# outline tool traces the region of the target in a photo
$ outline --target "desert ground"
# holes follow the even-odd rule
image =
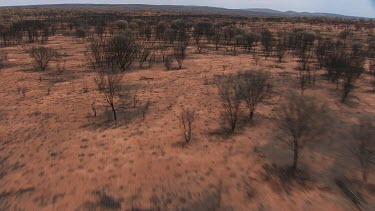
[[[290,92],[299,92],[298,58],[288,53],[280,64],[275,65],[275,57],[255,59],[252,54],[227,52],[222,47],[216,52],[212,46],[203,49],[202,53],[197,53],[193,44],[189,45],[186,59],[181,70],[174,62],[172,70],[167,70],[160,60],[149,67],[140,68],[136,62],[124,73],[119,93],[115,98],[118,120],[113,119],[111,110],[93,79],[98,75],[89,65],[85,53],[89,41],[80,42],[73,36],[56,33],[43,45],[66,53],[66,70],[62,73],[58,72],[53,62],[42,72],[35,67],[33,60],[21,45],[4,46],[0,49],[8,55],[5,65],[0,72],[0,210],[244,210],[375,210],[375,176],[370,172],[366,184],[362,185],[359,161],[349,150],[354,143],[351,130],[361,116],[375,117],[375,99],[370,74],[363,73],[345,103],[341,102],[336,85],[326,80],[324,68],[317,68],[317,82],[306,89],[303,95],[314,96],[329,107],[332,117],[328,133],[301,150],[297,177],[289,177],[286,172],[293,160],[293,151],[281,140],[289,138],[277,125],[279,107]],[[216,83],[219,77],[248,70],[269,71],[272,90],[269,97],[256,108],[253,121],[249,122],[245,105],[241,104],[237,129],[232,133],[227,131],[228,124],[223,118],[223,108]],[[183,108],[196,111],[191,140],[186,144],[179,121],[179,115]],[[336,182],[344,178],[364,203],[357,205]],[[144,107],[149,101],[149,107],[143,119],[142,114]],[[98,112],[95,117],[93,105]]]

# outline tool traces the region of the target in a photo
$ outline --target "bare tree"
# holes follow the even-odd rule
[[[180,41],[177,45],[176,47],[175,45],[174,52],[174,56],[178,63],[179,67],[179,69],[182,69],[183,61],[186,59],[187,55],[186,50],[187,52],[187,45],[185,43],[181,42]]]
[[[117,120],[116,110],[115,108],[114,101],[116,96],[121,89],[121,82],[123,77],[123,73],[113,68],[109,69],[103,69],[98,72],[98,78],[100,78],[95,80],[95,81],[100,89],[101,93],[103,94],[104,98],[111,108],[113,113],[114,119],[115,120]]]
[[[241,91],[236,77],[232,75],[224,77],[220,80],[218,84],[217,84],[221,102],[223,106],[224,109],[223,116],[230,124],[231,131],[234,132],[237,124],[239,111],[242,98]]]
[[[368,118],[362,118],[359,125],[355,125],[353,128],[353,136],[355,140],[355,146],[349,148],[355,157],[359,160],[362,174],[362,179],[364,183],[367,183],[370,166],[375,164],[375,130],[374,119]]]
[[[123,33],[125,34],[120,34],[115,36],[109,40],[108,45],[108,50],[109,56],[108,54],[109,62],[110,66],[111,66],[115,65],[119,67],[123,70],[127,70],[133,62],[135,60],[138,49],[133,37],[131,35],[127,34]]]
[[[184,134],[184,137],[186,142],[190,142],[192,133],[193,125],[194,122],[196,118],[196,114],[195,110],[185,109],[183,109],[179,116],[179,120],[181,128]]]
[[[258,104],[263,102],[262,101],[268,96],[270,90],[270,86],[269,82],[270,74],[267,72],[262,71],[258,70],[260,71],[248,71],[241,73],[238,74],[239,82],[240,89],[243,100],[244,100],[249,111],[249,119],[252,120],[253,118],[254,113]]]
[[[30,49],[29,53],[30,57],[34,59],[35,64],[42,70],[45,70],[49,63],[54,57],[56,54],[55,50],[49,47],[39,46],[34,46]]]
[[[293,151],[293,163],[291,171],[294,174],[297,169],[298,162],[300,154],[302,149],[306,143],[310,142],[324,133],[325,124],[328,118],[328,109],[325,105],[318,102],[314,97],[308,96],[303,96],[292,93],[287,97],[286,102],[279,111],[279,126],[283,132],[289,135],[291,139],[287,139],[283,140]]]

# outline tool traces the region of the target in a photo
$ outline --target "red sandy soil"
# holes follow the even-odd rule
[[[65,50],[69,54],[66,73],[58,74],[53,63],[44,73],[36,71],[30,58],[19,46],[4,48],[9,57],[8,66],[0,71],[0,155],[1,159],[0,184],[0,210],[103,210],[112,208],[123,210],[139,209],[186,210],[355,210],[356,206],[344,194],[335,183],[336,178],[347,177],[363,196],[370,210],[374,210],[374,176],[370,175],[368,187],[360,187],[359,164],[346,148],[351,145],[350,128],[360,115],[375,116],[375,95],[371,91],[370,76],[363,76],[347,104],[340,104],[340,95],[334,84],[329,83],[320,75],[316,86],[308,88],[305,94],[317,96],[329,105],[336,115],[337,126],[327,139],[303,150],[299,167],[306,178],[295,180],[283,180],[280,173],[292,163],[292,152],[280,139],[281,134],[275,123],[277,108],[285,95],[294,89],[298,91],[297,66],[296,59],[288,56],[279,68],[275,68],[273,59],[263,60],[257,67],[253,62],[251,55],[241,54],[236,56],[208,51],[197,55],[191,47],[183,69],[166,71],[162,63],[156,64],[151,68],[139,69],[135,63],[132,70],[125,74],[123,96],[116,100],[120,119],[116,122],[107,120],[111,114],[101,94],[97,91],[93,80],[95,73],[89,70],[84,54],[84,44],[76,44],[69,38],[57,35],[49,41],[48,46]],[[227,134],[221,129],[227,125],[221,121],[222,108],[216,87],[213,83],[215,76],[256,68],[271,71],[274,91],[273,97],[258,108],[253,124],[247,123],[245,119],[241,120],[238,130],[232,135]],[[198,113],[191,143],[185,145],[177,117],[182,108],[195,109]],[[151,100],[151,106],[144,122],[137,112],[147,101]],[[93,117],[91,105],[94,101],[99,107],[98,117]],[[135,91],[139,99],[136,108],[132,108]],[[16,91],[23,87],[27,89],[25,98]],[[229,65],[224,72],[223,65]],[[243,117],[247,113],[243,107]]]

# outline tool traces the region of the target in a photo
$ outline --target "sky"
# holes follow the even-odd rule
[[[235,9],[239,8],[243,9],[248,8],[263,8],[274,9],[282,11],[286,11],[291,10],[299,12],[324,12],[355,16],[368,17],[375,18],[375,0],[215,0],[159,0],[75,0],[77,1],[71,0],[0,0],[0,6],[28,5],[47,4],[70,3],[118,4],[155,4],[178,5],[216,6],[217,7],[231,8]]]

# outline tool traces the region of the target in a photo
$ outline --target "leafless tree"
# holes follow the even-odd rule
[[[45,70],[49,63],[54,57],[56,54],[55,50],[49,47],[39,46],[34,46],[30,49],[29,53],[31,58],[33,58],[35,63],[41,70]]]
[[[236,77],[232,75],[231,75],[224,77],[220,80],[218,84],[217,84],[221,102],[223,106],[224,109],[223,116],[230,124],[231,131],[234,132],[237,124],[239,111],[240,110],[240,106],[242,99],[241,91]]]
[[[194,122],[196,118],[196,111],[194,110],[187,109],[183,109],[183,110],[178,117],[179,117],[179,120],[181,128],[183,132],[184,136],[186,142],[190,142],[192,133],[193,125]]]
[[[95,81],[95,82],[100,89],[101,93],[103,94],[104,98],[111,108],[113,113],[114,119],[117,120],[116,111],[114,103],[115,98],[121,90],[121,82],[123,78],[123,73],[113,68],[109,69],[103,69],[98,72],[98,76]]]
[[[279,111],[279,126],[283,132],[285,132],[291,138],[282,139],[293,151],[293,164],[291,168],[293,175],[297,169],[298,162],[301,151],[305,144],[312,141],[320,135],[324,134],[324,128],[326,128],[325,124],[329,117],[328,113],[328,109],[325,104],[319,103],[314,97],[308,96],[303,96],[293,93],[288,96],[284,105],[282,105]]]
[[[355,146],[349,148],[355,157],[359,160],[362,174],[362,179],[364,183],[367,183],[370,166],[375,164],[375,130],[374,119],[370,118],[362,118],[359,125],[355,125],[353,128],[353,136],[355,140]]]
[[[179,67],[179,69],[183,69],[182,68],[183,63],[187,56],[187,45],[185,43],[181,42],[180,41],[177,45],[176,47],[175,45],[174,52],[174,56],[178,63]]]
[[[246,71],[238,74],[238,77],[240,89],[243,100],[244,100],[249,111],[249,119],[252,120],[255,111],[258,104],[263,102],[268,95],[270,90],[270,81],[269,83],[270,73],[266,72],[258,70],[259,71]]]

